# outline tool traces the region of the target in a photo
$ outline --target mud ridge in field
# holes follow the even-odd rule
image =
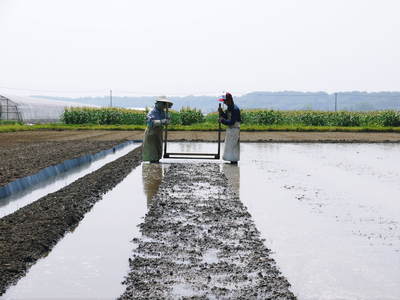
[[[110,149],[123,142],[123,140],[109,141],[93,141],[80,140],[76,141],[71,141],[53,142],[53,141],[29,143],[15,143],[5,147],[0,147],[0,158],[1,162],[0,169],[0,187],[21,178],[32,175],[47,167],[59,164],[67,160],[77,158],[87,154],[94,154],[104,150]]]
[[[10,284],[14,283],[39,259],[47,255],[55,244],[69,231],[73,230],[84,216],[97,201],[101,199],[103,194],[110,190],[125,178],[133,168],[139,165],[141,161],[141,146],[124,156],[81,178],[57,192],[49,194],[9,215],[0,219],[0,295],[2,295]]]
[[[146,299],[153,298],[176,299],[251,299],[255,298],[288,299],[296,299],[289,289],[290,285],[277,268],[274,260],[269,256],[270,250],[265,247],[259,233],[246,208],[230,187],[218,164],[208,163],[200,164],[172,164],[153,199],[153,203],[140,228],[142,237],[134,240],[137,245],[130,262],[130,272],[123,282],[127,287],[120,299]]]

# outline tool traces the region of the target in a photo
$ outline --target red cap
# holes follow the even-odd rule
[[[226,100],[233,100],[233,99],[232,95],[228,92],[225,93],[221,96],[219,97],[218,101],[224,102]]]
[[[218,100],[218,101],[223,102],[226,100],[226,95],[221,95]]]

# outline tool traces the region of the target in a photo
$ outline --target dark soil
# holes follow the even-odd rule
[[[141,161],[141,146],[126,155],[104,166],[98,170],[81,178],[68,186],[54,193],[48,195],[31,204],[24,207],[12,214],[0,219],[0,295],[4,293],[7,286],[15,282],[26,273],[30,266],[34,264],[37,260],[47,255],[55,244],[69,231],[73,230],[84,216],[97,201],[101,199],[102,195],[122,181]],[[76,154],[83,150],[86,155],[89,148],[99,150],[99,144],[86,143],[80,144],[78,143],[72,152]],[[59,144],[59,150],[64,148],[64,153],[71,152],[70,144]],[[100,144],[105,150],[118,142]],[[49,153],[41,150],[49,148],[35,148],[37,153]],[[46,161],[51,160],[51,155],[46,155]],[[78,149],[84,145],[88,146],[84,149]]]
[[[27,143],[11,143],[5,146],[0,147],[0,188],[5,185],[20,178],[32,175],[47,167],[62,163],[63,161],[79,157],[88,154],[94,154],[103,150],[107,150],[123,142],[123,140],[107,141],[100,141],[79,140],[75,141],[50,141]]]
[[[289,289],[290,285],[277,268],[275,262],[270,256],[270,250],[265,247],[258,231],[247,210],[228,184],[228,180],[220,170],[219,164],[172,164],[163,180],[144,221],[140,226],[142,237],[133,241],[137,243],[133,256],[129,261],[131,270],[123,283],[128,287],[120,299],[296,299]]]

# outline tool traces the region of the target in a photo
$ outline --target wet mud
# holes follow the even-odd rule
[[[55,244],[69,231],[74,230],[78,223],[97,201],[101,199],[102,195],[114,187],[120,182],[137,166],[141,163],[141,146],[126,155],[104,166],[98,170],[79,179],[73,183],[58,191],[50,194],[20,209],[14,213],[0,219],[0,295],[4,293],[7,287],[18,280],[39,259],[47,255]]]
[[[215,299],[295,299],[288,282],[279,271],[274,260],[270,256],[270,250],[266,248],[250,215],[240,200],[235,188],[229,185],[227,178],[220,169],[220,165],[211,163],[185,164],[170,164],[167,174],[152,200],[150,208],[140,228],[142,236],[133,242],[137,244],[131,259],[129,259],[130,271],[123,282],[127,287],[120,299]]]
[[[0,187],[7,185],[9,183],[21,178],[32,175],[47,167],[56,165],[70,159],[78,158],[84,155],[97,153],[101,151],[111,149],[125,140],[103,141],[75,140],[77,141],[50,141],[27,143],[29,142],[19,143],[12,143],[5,145],[0,145]]]

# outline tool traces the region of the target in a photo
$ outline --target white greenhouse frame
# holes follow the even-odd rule
[[[78,103],[54,100],[38,98],[9,95],[4,95],[0,95],[0,120],[6,120],[27,123],[44,123],[57,122],[61,121],[61,117],[65,109],[69,107],[97,107],[97,106]]]

